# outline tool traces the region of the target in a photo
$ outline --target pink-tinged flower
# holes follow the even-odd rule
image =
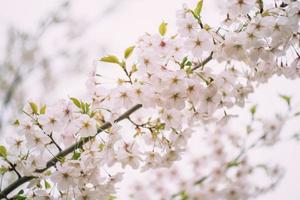
[[[79,130],[78,131],[78,135],[81,137],[87,137],[96,135],[97,131],[97,128],[95,119],[91,118],[87,115],[81,115],[77,121]]]

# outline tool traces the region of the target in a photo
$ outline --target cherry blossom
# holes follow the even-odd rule
[[[83,100],[71,97],[50,106],[30,102],[24,107],[21,119],[16,121],[18,136],[7,140],[8,148],[1,146],[0,151],[2,170],[14,179],[13,184],[19,186],[29,182],[20,196],[36,199],[113,199],[117,192],[117,185],[122,179],[122,174],[129,168],[145,171],[160,168],[171,168],[189,149],[188,143],[194,135],[200,135],[199,145],[207,146],[192,163],[197,166],[193,169],[196,175],[187,179],[179,179],[171,192],[160,185],[154,187],[156,197],[187,197],[207,199],[248,199],[269,191],[280,180],[282,173],[279,167],[266,165],[252,164],[246,152],[258,145],[271,146],[279,141],[281,131],[285,121],[280,118],[262,121],[262,134],[253,144],[243,146],[241,140],[247,140],[252,129],[247,126],[247,133],[235,131],[227,127],[230,121],[236,119],[237,115],[231,113],[236,109],[243,109],[247,104],[248,96],[255,91],[260,84],[267,83],[272,76],[282,76],[289,79],[299,79],[299,1],[289,1],[282,6],[272,5],[264,6],[261,1],[243,0],[227,3],[226,17],[231,23],[224,23],[218,27],[210,27],[201,16],[201,12],[203,1],[199,1],[195,9],[190,9],[185,5],[176,13],[177,33],[169,35],[167,23],[163,22],[159,27],[159,33],[147,33],[140,37],[134,45],[125,50],[123,57],[112,55],[102,57],[98,61],[112,64],[122,72],[123,76],[113,78],[114,82],[107,86],[101,73],[96,69],[89,75],[87,83],[88,96]],[[269,185],[259,186],[249,179],[264,166]],[[18,188],[8,187],[0,192],[0,198],[14,197],[12,192]],[[134,198],[146,198],[143,191],[135,191]],[[291,110],[290,97],[282,96]],[[170,176],[174,178],[179,172],[172,170]],[[257,122],[252,108],[252,123]],[[204,184],[200,191],[194,185]],[[199,166],[199,162],[207,165]]]

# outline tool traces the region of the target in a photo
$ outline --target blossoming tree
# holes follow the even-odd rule
[[[124,72],[124,76],[117,77],[116,82],[107,86],[105,78],[96,68],[89,76],[87,86],[90,100],[84,101],[73,97],[59,101],[55,104],[48,106],[29,102],[24,108],[24,116],[15,121],[17,135],[6,138],[6,146],[0,146],[2,184],[0,194],[0,198],[9,199],[115,199],[118,192],[116,184],[120,182],[127,166],[134,169],[145,171],[158,168],[170,168],[189,149],[187,145],[190,138],[197,134],[203,136],[201,144],[206,145],[210,151],[201,153],[192,161],[193,175],[169,190],[161,185],[154,193],[148,186],[151,195],[146,196],[140,185],[132,197],[139,199],[247,199],[268,191],[275,186],[282,175],[280,168],[263,164],[255,165],[248,161],[247,152],[258,145],[271,145],[277,142],[281,128],[288,119],[297,116],[289,96],[280,96],[289,106],[287,116],[276,116],[272,122],[260,120],[256,117],[256,105],[250,108],[251,119],[245,132],[231,131],[230,124],[239,122],[237,116],[229,113],[237,107],[244,108],[248,95],[254,92],[258,86],[274,76],[282,76],[288,79],[298,79],[300,72],[299,35],[300,2],[290,0],[269,2],[261,0],[234,0],[224,3],[226,7],[226,18],[220,27],[210,27],[201,15],[203,1],[200,0],[194,9],[185,6],[177,12],[177,33],[169,35],[167,22],[160,23],[158,34],[147,33],[139,38],[135,45],[126,49],[123,56],[108,55],[100,58],[98,62],[108,62]],[[259,169],[264,169],[268,181],[263,185],[250,179]],[[245,145],[240,145],[240,140],[249,136],[254,137]],[[169,180],[178,174],[178,170],[167,170],[170,175]],[[253,130],[254,124],[263,127],[258,130]],[[201,164],[202,160],[207,164],[204,168]],[[236,156],[232,156],[230,152],[237,152]],[[199,131],[205,127],[205,132]]]

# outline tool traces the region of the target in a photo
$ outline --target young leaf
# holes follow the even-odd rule
[[[108,56],[103,57],[99,60],[103,62],[113,63],[120,64],[119,60],[116,56],[112,55],[108,55]]]
[[[116,200],[117,198],[116,197],[111,195],[108,200]]]
[[[51,185],[48,181],[44,180],[45,185],[44,185],[46,189],[50,189],[51,187]]]
[[[136,64],[135,64],[133,65],[132,65],[131,69],[131,73],[134,73],[138,71]]]
[[[239,166],[240,163],[237,161],[235,160],[230,162],[225,166],[228,168],[235,167]]]
[[[81,104],[79,100],[73,97],[70,98],[71,100],[74,104],[75,105],[79,108],[81,108]]]
[[[38,114],[38,106],[33,102],[29,102],[31,108],[33,113],[36,114]]]
[[[188,57],[186,56],[185,56],[180,64],[180,66],[185,66],[186,62],[188,61]]]
[[[291,103],[291,96],[283,95],[278,95],[284,100],[284,102],[285,100],[288,105],[289,107]]]
[[[19,194],[13,198],[16,200],[26,200],[26,197],[20,194]]]
[[[257,109],[257,105],[253,105],[250,109],[250,111],[253,117],[254,114],[255,115]]]
[[[0,175],[2,175],[8,171],[8,169],[4,167],[0,167]]]
[[[45,104],[41,107],[40,112],[40,114],[45,114],[46,112],[46,104]]]
[[[197,5],[195,9],[194,8],[194,13],[198,18],[200,15],[202,10],[203,4],[203,0],[200,0]]]
[[[13,125],[18,126],[20,125],[20,121],[17,119],[16,119],[13,124]]]
[[[160,32],[161,36],[164,36],[166,34],[167,30],[167,23],[163,22],[162,22],[159,27],[159,34]]]
[[[132,47],[129,47],[125,50],[124,55],[125,60],[126,59],[130,57],[135,47],[136,46],[130,46]]]
[[[208,31],[212,28],[207,24],[206,25],[205,23],[203,28],[207,31]]]
[[[0,148],[0,156],[6,158],[7,156],[7,151],[5,147],[1,145]]]

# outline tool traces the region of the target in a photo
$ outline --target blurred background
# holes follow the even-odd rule
[[[134,44],[138,37],[146,32],[152,33],[157,31],[159,25],[163,20],[167,22],[169,28],[168,32],[175,33],[175,12],[184,3],[194,6],[197,0],[89,0],[85,1],[75,0],[70,1],[58,0],[45,1],[35,0],[20,1],[14,0],[0,0],[0,128],[1,140],[12,131],[11,127],[14,120],[28,100],[44,103],[53,103],[60,98],[65,98],[70,96],[83,97],[86,93],[85,83],[89,71],[93,70],[93,64],[96,59],[106,54],[122,55],[124,49]],[[274,192],[260,197],[261,200],[300,200],[300,183],[300,148],[298,142],[284,142],[269,151],[253,155],[259,159],[280,163],[286,170],[285,178]],[[281,78],[274,78],[262,87],[249,98],[249,105],[258,103],[264,112],[260,114],[267,117],[285,108],[284,102],[278,98],[278,94],[292,95],[295,101],[300,101],[299,81],[288,81]],[[220,13],[218,1],[205,1],[203,12],[204,20],[212,26],[218,25],[222,18],[218,13]],[[289,133],[299,131],[299,127],[295,121],[285,131]],[[112,77],[115,73],[111,65],[102,64]]]

